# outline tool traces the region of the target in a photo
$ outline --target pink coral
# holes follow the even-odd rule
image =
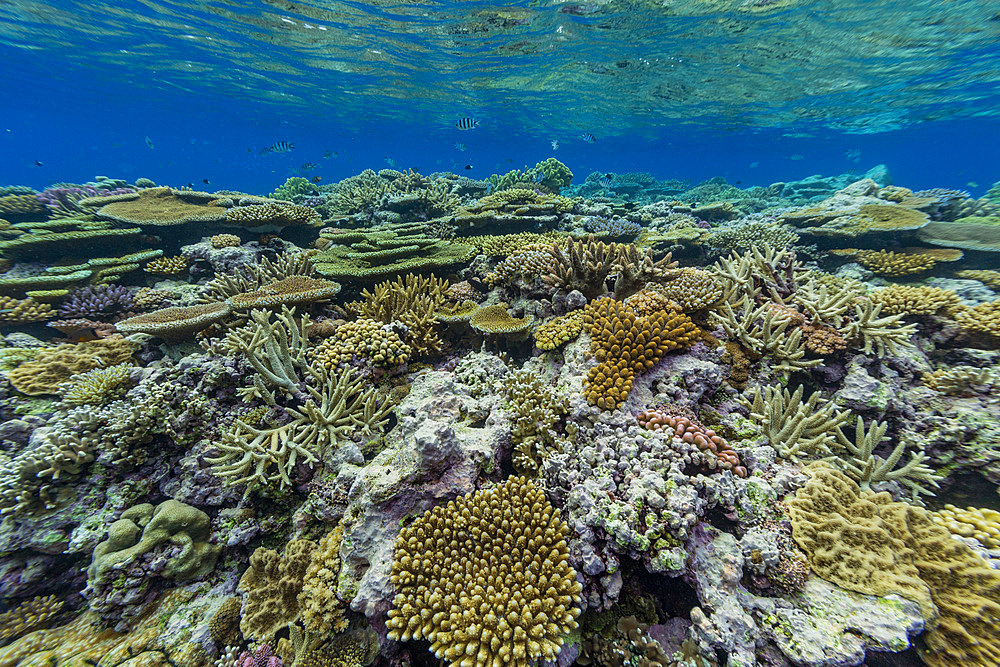
[[[722,437],[717,434],[714,430],[706,428],[696,421],[685,416],[672,415],[660,409],[648,409],[636,416],[641,426],[649,430],[673,430],[676,437],[685,442],[695,444],[702,451],[712,451],[718,458],[720,468],[731,470],[736,476],[747,477],[747,470],[741,463],[737,454]]]
[[[236,667],[283,667],[283,663],[279,657],[273,654],[273,649],[267,644],[261,644],[253,653],[245,651],[241,654],[236,663]]]

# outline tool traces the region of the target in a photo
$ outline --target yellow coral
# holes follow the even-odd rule
[[[534,233],[522,232],[522,233],[502,235],[479,235],[463,237],[463,242],[475,247],[479,253],[491,256],[503,256],[512,254],[538,244],[544,244],[548,247],[556,240],[565,235],[558,232]]]
[[[955,313],[955,319],[961,328],[976,334],[985,334],[1000,339],[1000,299],[989,302],[982,303],[976,306],[963,308]]]
[[[1000,271],[992,270],[961,270],[956,272],[956,276],[960,278],[976,280],[993,289],[1000,289]]]
[[[882,313],[889,315],[929,315],[952,312],[959,307],[960,301],[956,293],[952,291],[934,287],[894,284],[868,293],[869,298],[875,303],[883,306]]]
[[[308,207],[288,203],[270,202],[265,203],[234,207],[228,210],[225,217],[227,222],[238,224],[248,227],[274,226],[281,227],[292,225],[319,225],[323,221],[317,212]]]
[[[620,302],[606,297],[587,305],[584,317],[586,327],[592,338],[592,349],[599,362],[588,374],[584,384],[588,402],[603,409],[616,409],[625,401],[632,388],[634,379],[637,374],[652,367],[669,351],[692,344],[700,335],[694,323],[685,315],[674,312],[662,312],[648,316],[640,316]]]
[[[144,272],[159,275],[178,275],[186,271],[189,265],[189,261],[186,257],[180,256],[174,256],[170,257],[162,257],[151,260],[144,267]]]
[[[870,250],[859,250],[856,255],[857,262],[863,266],[880,275],[897,276],[916,274],[933,268],[936,263],[935,259],[929,255],[900,253],[892,251],[880,250],[876,251]]]
[[[514,477],[497,487],[467,495],[426,512],[401,531],[396,543],[392,581],[398,591],[386,625],[393,640],[427,639],[435,656],[455,667],[526,667],[539,661],[556,659],[566,634],[576,627],[582,589],[568,560],[567,536],[569,529],[535,484],[521,477]]]
[[[302,588],[298,596],[298,602],[301,613],[301,622],[306,631],[325,637],[334,632],[342,632],[347,629],[348,621],[345,614],[349,605],[339,599],[336,592],[340,567],[339,553],[343,537],[343,526],[339,525],[323,538],[312,553],[311,561],[304,576]]]
[[[562,316],[555,317],[543,323],[536,328],[534,335],[536,346],[542,350],[553,350],[578,337],[582,331],[584,320],[584,310],[578,310]]]
[[[443,343],[438,334],[436,314],[446,301],[445,294],[449,286],[447,280],[441,280],[432,275],[428,277],[419,277],[409,273],[405,278],[399,278],[376,285],[373,293],[366,289],[362,293],[363,300],[351,305],[358,314],[386,323],[401,322],[409,331],[408,344],[416,354],[423,355],[439,352]]]
[[[17,390],[28,395],[56,394],[59,390],[59,385],[73,377],[99,367],[131,362],[132,353],[139,347],[134,343],[120,338],[106,338],[98,340],[83,342],[75,344],[69,343],[39,352],[35,360],[24,363],[8,373],[8,379]]]
[[[231,311],[227,303],[215,302],[184,307],[172,307],[160,309],[117,322],[114,326],[123,333],[143,333],[160,337],[172,341],[187,338],[229,315]]]
[[[44,321],[51,319],[56,315],[50,304],[39,303],[31,298],[21,300],[5,296],[0,296],[0,321],[8,322],[16,324]]]
[[[254,308],[270,308],[310,303],[329,299],[339,293],[341,288],[340,284],[329,280],[299,275],[294,275],[269,283],[254,291],[233,295],[226,301],[235,310],[248,310]]]
[[[241,240],[239,236],[231,234],[218,234],[210,237],[210,243],[214,249],[219,249],[229,247],[239,247],[241,244]]]
[[[470,326],[481,333],[492,334],[513,334],[525,331],[533,324],[534,317],[530,315],[520,318],[512,317],[508,312],[506,304],[497,304],[489,306],[480,307],[472,314],[469,320]]]
[[[366,358],[376,365],[388,367],[405,364],[411,353],[410,347],[404,343],[397,333],[389,326],[368,318],[361,318],[356,321],[343,324],[337,328],[332,336],[324,340],[312,350],[315,359],[330,370],[340,365],[350,363],[356,357]]]
[[[10,610],[0,614],[0,642],[7,642],[47,625],[62,611],[64,603],[53,595],[37,597],[22,602]]]
[[[240,629],[244,637],[264,643],[271,643],[276,633],[297,620],[300,610],[298,601],[304,578],[317,544],[309,540],[298,539],[289,541],[282,553],[260,547],[251,555],[249,567],[239,581],[238,590],[244,598]]]
[[[979,508],[969,507],[961,509],[951,504],[946,504],[943,509],[930,513],[933,520],[954,535],[974,538],[984,547],[988,549],[1000,549],[1000,512],[987,508]]]
[[[661,284],[653,284],[647,285],[646,290],[654,290],[680,306],[683,311],[690,312],[711,307],[717,304],[723,297],[723,283],[716,275],[710,272],[694,268],[684,268],[679,270],[677,276]]]
[[[94,369],[73,377],[66,383],[62,398],[67,402],[79,405],[88,404],[103,404],[114,398],[119,397],[124,391],[124,386],[130,377],[131,364],[123,363],[112,366]]]

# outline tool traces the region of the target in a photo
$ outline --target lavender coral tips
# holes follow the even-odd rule
[[[566,634],[576,627],[582,588],[569,562],[565,537],[570,530],[534,483],[518,476],[494,488],[461,497],[429,511],[403,529],[396,543],[392,580],[398,591],[387,624],[391,640],[427,639],[431,644],[431,652],[454,667],[486,667],[525,666],[556,659]]]

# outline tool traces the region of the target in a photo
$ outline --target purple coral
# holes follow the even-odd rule
[[[236,663],[236,667],[283,667],[283,663],[279,657],[273,654],[273,649],[267,644],[262,644],[256,648],[253,652],[245,651],[241,654]]]
[[[71,215],[83,212],[83,208],[79,205],[79,201],[86,198],[96,196],[106,196],[130,193],[136,191],[132,188],[99,189],[89,185],[74,186],[70,185],[64,185],[50,187],[35,196],[56,217]]]
[[[120,285],[110,284],[108,285],[90,285],[73,291],[58,309],[60,317],[66,319],[73,319],[80,318],[105,322],[115,322],[129,316],[136,307],[133,293],[127,288]]]

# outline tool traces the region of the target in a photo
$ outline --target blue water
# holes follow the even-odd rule
[[[368,168],[417,167],[424,173],[446,170],[481,178],[554,156],[569,165],[580,182],[590,171],[648,171],[659,177],[696,181],[719,175],[744,186],[866,170],[882,162],[895,183],[913,188],[952,187],[979,194],[1000,177],[996,146],[1000,145],[1000,3],[968,2],[699,2],[669,3],[520,2],[506,7],[477,2],[396,3],[290,2],[0,2],[0,90],[0,184],[25,184],[39,189],[53,182],[85,182],[98,175],[267,193],[309,162],[326,184]],[[295,142],[289,154],[257,154],[275,141]],[[481,120],[474,131],[457,131],[453,123],[466,115]],[[584,131],[595,135],[596,143],[582,141]]]

